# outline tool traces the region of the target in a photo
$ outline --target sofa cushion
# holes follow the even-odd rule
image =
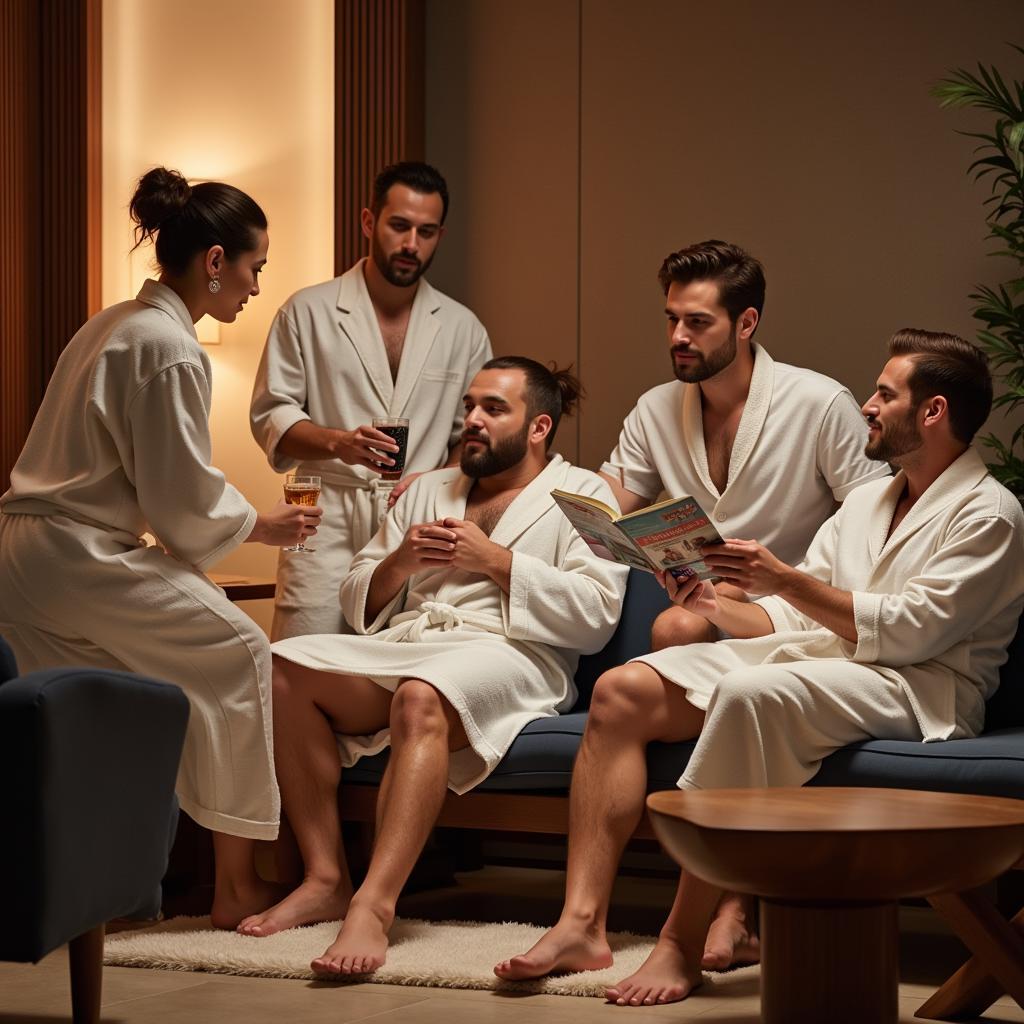
[[[1024,725],[1024,617],[1022,617],[1015,637],[1009,646],[1007,660],[1002,667],[1000,674],[1000,684],[996,692],[986,704],[985,728],[986,732]]]

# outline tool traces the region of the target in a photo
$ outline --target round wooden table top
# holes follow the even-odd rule
[[[981,885],[1010,868],[1024,853],[1024,800],[908,790],[814,787],[658,792],[647,797],[655,832],[673,857],[697,876],[728,889],[774,898],[877,900],[964,890]]]

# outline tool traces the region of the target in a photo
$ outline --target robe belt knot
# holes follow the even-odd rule
[[[464,625],[464,620],[458,609],[451,605],[443,602],[427,601],[422,604],[419,609],[421,616],[426,618],[425,625],[440,627],[442,631],[448,631],[460,628]]]

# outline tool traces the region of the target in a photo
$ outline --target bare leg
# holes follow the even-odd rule
[[[552,972],[597,969],[611,965],[612,959],[605,932],[605,921],[616,870],[623,849],[643,813],[646,788],[646,745],[653,740],[678,741],[696,736],[703,722],[704,713],[686,701],[684,690],[662,679],[651,667],[640,663],[631,663],[605,673],[596,684],[584,738],[575,764],[570,795],[570,834],[565,905],[557,925],[526,953],[495,965],[496,976],[510,980],[538,977]]]
[[[719,630],[704,618],[677,606],[673,605],[657,616],[652,626],[651,637],[652,652],[671,647],[706,642],[713,642],[722,638]],[[748,601],[749,597],[745,592],[728,583],[720,582],[714,586],[717,593],[735,600]]]
[[[639,1006],[683,1000],[702,983],[700,964],[711,920],[722,894],[721,890],[683,871],[672,908],[654,949],[638,971],[606,991],[606,999],[619,1005]]]
[[[391,708],[391,756],[378,800],[378,833],[367,876],[352,898],[345,920],[335,942],[310,964],[315,972],[334,974],[361,974],[373,972],[385,962],[388,932],[393,922],[397,899],[435,823],[446,793],[450,750],[463,748],[468,743],[458,715],[433,687],[422,681],[412,679],[401,682]]]
[[[281,896],[279,887],[260,878],[255,871],[255,840],[215,832],[212,833],[215,861],[215,884],[211,920],[215,928],[235,929],[243,918],[266,909]]]
[[[701,966],[710,970],[724,970],[730,967],[759,962],[760,957],[759,939],[749,924],[753,906],[753,899],[733,893],[727,893],[722,898],[710,927]]]
[[[337,804],[337,791],[341,770],[335,732],[357,735],[372,734],[385,726],[393,694],[363,677],[313,671],[276,657],[274,661],[274,706],[275,762],[284,808],[300,848],[304,865],[304,879],[296,889],[265,912],[244,919],[237,929],[244,934],[260,937],[299,925],[340,918],[346,913],[352,889],[343,850]]]

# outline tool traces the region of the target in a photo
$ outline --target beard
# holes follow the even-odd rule
[[[389,256],[385,252],[375,233],[371,245],[371,256],[377,268],[383,277],[391,284],[398,287],[409,287],[416,283],[429,267],[432,261],[433,255],[425,262],[420,261],[418,257],[408,254],[404,254],[400,251]],[[400,258],[415,260],[416,265],[412,267],[403,266],[396,261]]]
[[[873,440],[869,439],[863,452],[869,459],[890,462],[921,447],[922,439],[915,422],[915,414],[911,413],[902,419],[893,423],[887,428],[874,420],[869,420],[869,424],[877,425],[881,428],[878,436]]]
[[[460,457],[460,467],[463,473],[474,479],[492,476],[511,468],[523,460],[528,450],[528,435],[530,423],[526,423],[521,431],[493,444],[476,453],[470,453],[464,447]],[[480,435],[473,434],[464,436],[464,440],[478,439]]]
[[[735,327],[733,328],[728,339],[706,356],[693,350],[689,351],[696,357],[696,361],[688,364],[677,364],[673,358],[673,369],[678,380],[687,383],[697,383],[713,377],[732,363],[735,359],[737,348]]]

